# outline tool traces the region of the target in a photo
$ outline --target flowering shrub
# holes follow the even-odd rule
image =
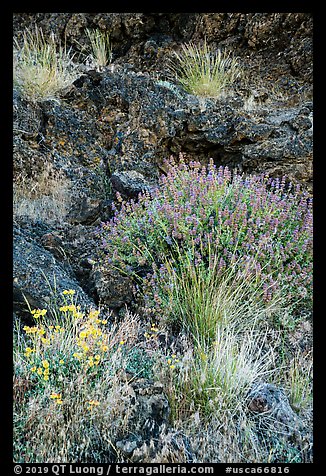
[[[108,368],[113,371],[115,362],[118,368],[123,357],[121,350],[127,340],[122,327],[118,332],[115,326],[111,323],[111,330],[107,329],[108,319],[100,319],[100,311],[92,309],[86,314],[80,311],[79,307],[74,304],[74,290],[64,290],[63,295],[63,305],[59,308],[60,314],[54,323],[46,319],[46,310],[37,309],[30,311],[37,323],[33,326],[24,326],[24,343],[19,352],[23,359],[23,366],[33,386],[38,388],[42,392],[48,388],[53,390],[50,397],[56,403],[62,403],[65,385],[71,380],[72,375],[79,375],[81,380],[86,385],[96,378],[100,378],[102,373]],[[59,395],[55,397],[51,395]]]
[[[312,198],[297,185],[288,184],[285,179],[270,178],[266,175],[246,176],[231,172],[227,167],[216,168],[212,161],[206,167],[194,161],[187,165],[183,161],[177,166],[172,160],[166,175],[160,178],[159,187],[153,191],[140,194],[138,201],[124,202],[118,194],[121,206],[111,221],[102,225],[103,243],[110,263],[129,273],[139,273],[140,269],[152,269],[149,276],[152,298],[160,303],[157,283],[168,283],[167,262],[180,266],[184,260],[191,261],[196,268],[210,269],[214,267],[221,274],[232,266],[252,279],[262,289],[264,301],[268,301],[281,289],[285,289],[288,303],[302,298],[308,302],[311,297],[312,279]]]
[[[126,424],[125,400],[129,382],[121,374],[126,368],[140,375],[150,371],[146,350],[137,356],[137,351],[140,323],[137,317],[128,312],[119,323],[113,321],[111,316],[102,316],[98,310],[92,309],[83,313],[76,303],[75,290],[65,290],[61,296],[61,306],[51,308],[51,317],[45,309],[29,310],[36,322],[29,326],[25,326],[14,335],[14,460],[21,462],[44,462],[56,461],[103,462],[113,457],[105,441],[121,431]]]

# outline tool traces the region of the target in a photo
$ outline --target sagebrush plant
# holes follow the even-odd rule
[[[219,97],[227,88],[231,87],[234,82],[240,75],[240,67],[236,58],[232,57],[230,53],[224,52],[220,50],[213,50],[207,45],[206,38],[202,46],[193,43],[183,44],[180,52],[175,52],[168,65],[168,69],[172,78],[176,79],[187,92],[200,96],[207,97]]]
[[[85,29],[91,45],[91,53],[90,58],[93,64],[99,67],[105,67],[111,62],[112,58],[112,50],[109,35],[107,32],[103,32],[99,30],[93,30]]]
[[[221,274],[231,266],[239,270],[245,270],[249,279],[255,282],[255,287],[261,287],[263,298],[267,303],[282,289],[288,304],[301,300],[301,305],[310,305],[312,296],[312,197],[298,186],[287,183],[285,179],[270,178],[266,175],[245,175],[231,172],[227,167],[216,167],[212,160],[207,166],[194,162],[187,164],[182,161],[178,165],[172,161],[167,165],[167,174],[161,177],[159,186],[154,191],[140,194],[138,201],[124,202],[118,194],[121,205],[110,222],[102,225],[103,246],[107,253],[109,263],[130,274],[143,270],[150,270],[147,280],[152,282],[152,303],[155,308],[155,281],[159,284],[164,283],[166,272],[164,264],[168,261],[179,263],[182,256],[196,267],[204,266],[210,270],[213,265]]]
[[[18,89],[24,97],[30,100],[58,99],[60,96],[60,91],[71,84],[78,76],[78,71],[77,66],[73,61],[73,56],[70,49],[65,46],[57,45],[53,34],[48,39],[44,35],[42,29],[36,27],[34,31],[26,29],[23,34],[21,43],[15,37],[14,42],[13,57],[14,61],[13,76],[14,87]]]

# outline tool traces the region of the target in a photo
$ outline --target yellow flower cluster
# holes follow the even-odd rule
[[[72,316],[77,319],[81,319],[85,316],[84,315],[81,311],[80,313],[80,306],[77,306],[77,307],[73,304],[68,304],[70,305],[65,305],[60,307],[59,309],[60,311],[65,313],[69,312],[72,313]]]
[[[31,354],[35,352],[35,348],[26,347],[24,355],[27,357],[30,357]]]
[[[72,357],[80,362],[84,370],[94,368],[104,361],[104,355],[110,348],[109,337],[102,327],[107,324],[108,320],[100,318],[100,311],[92,309],[87,313],[80,312],[80,306],[76,306],[73,301],[74,290],[66,290],[62,293],[64,296],[64,304],[59,309],[66,324],[64,327],[60,325],[48,324],[43,321],[42,324],[36,325],[32,327],[28,326],[24,326],[24,330],[29,340],[29,347],[25,348],[25,357],[28,358],[30,372],[40,377],[40,381],[47,382],[50,378],[50,370],[53,382],[62,380],[64,374],[69,367],[69,359]],[[36,310],[31,312],[35,316],[44,316],[47,310]],[[53,365],[47,359],[49,355],[53,356]],[[65,360],[63,360],[63,352],[67,352]],[[65,367],[65,362],[68,358],[68,367]],[[124,345],[124,341],[120,341],[120,345]]]
[[[101,360],[101,356],[98,354],[98,350],[105,353],[109,348],[106,342],[106,337],[99,325],[103,325],[107,324],[107,320],[103,320],[99,318],[99,310],[91,310],[88,315],[86,320],[76,339],[76,343],[82,350],[82,352],[77,352],[72,355],[80,360],[86,360],[86,364],[89,368],[99,364]]]
[[[175,369],[175,364],[179,362],[179,358],[178,360],[176,354],[173,354],[171,355],[172,359],[170,358],[167,359],[167,363],[169,366],[171,370]]]
[[[145,332],[144,335],[146,339],[157,338],[157,333],[158,335],[159,330],[156,326],[155,323],[152,323],[151,325],[150,334],[149,332]]]
[[[48,312],[47,311],[46,309],[35,309],[31,311],[31,313],[35,319],[37,319],[41,317],[46,316],[44,315]]]
[[[71,289],[69,290],[65,290],[63,291],[63,295],[73,295],[75,294],[75,290]]]
[[[55,403],[61,405],[63,403],[62,398],[62,397],[61,393],[55,393],[53,392],[50,396],[51,399],[55,400]]]
[[[36,372],[40,377],[43,376],[43,380],[46,381],[50,380],[49,379],[50,371],[49,367],[50,367],[48,360],[43,360],[42,363],[42,367],[38,367],[38,369],[34,364],[31,368],[31,372],[34,373]]]

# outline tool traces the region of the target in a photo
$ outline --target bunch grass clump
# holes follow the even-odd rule
[[[26,174],[21,173],[15,178],[13,189],[13,212],[15,217],[28,216],[34,219],[41,219],[46,222],[50,222],[54,220],[63,221],[67,215],[71,201],[70,197],[71,187],[70,181],[62,171],[55,169],[52,163],[45,163],[44,167],[37,177],[30,177]]]
[[[61,90],[71,84],[78,76],[77,66],[73,62],[73,56],[70,49],[65,46],[57,46],[53,35],[46,39],[42,30],[36,27],[35,31],[27,30],[24,31],[21,43],[14,39],[14,86],[21,92],[23,96],[30,100],[58,99]]]
[[[91,44],[91,59],[92,63],[98,67],[104,67],[111,63],[112,57],[112,50],[109,35],[107,32],[103,32],[99,30],[91,30],[87,29],[86,32]]]
[[[208,47],[206,39],[201,47],[192,43],[182,45],[180,52],[174,52],[174,56],[171,61],[168,67],[171,74],[187,92],[200,96],[207,97],[219,97],[225,90],[231,86],[240,75],[240,68],[236,59],[232,57],[229,53],[218,50],[214,51]]]

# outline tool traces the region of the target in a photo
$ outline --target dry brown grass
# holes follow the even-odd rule
[[[31,177],[21,174],[15,178],[13,189],[13,212],[15,217],[27,216],[33,219],[39,219],[46,222],[54,220],[64,220],[68,212],[70,204],[70,181],[61,170],[56,170],[51,163],[46,163],[41,173],[36,177]]]

